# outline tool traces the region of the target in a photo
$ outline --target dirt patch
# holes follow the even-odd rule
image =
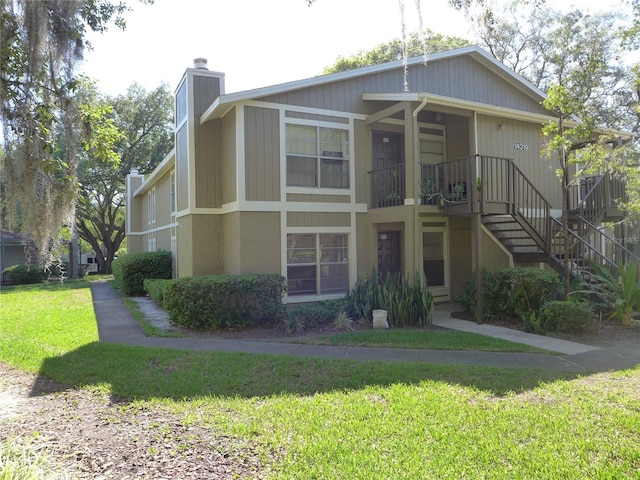
[[[45,448],[48,454],[76,478],[125,479],[135,478],[228,479],[246,478],[259,479],[268,471],[268,466],[263,465],[255,447],[243,440],[223,435],[213,429],[193,424],[185,425],[178,416],[159,408],[141,409],[83,389],[69,389],[40,377],[13,369],[0,362],[0,442],[13,438],[28,439],[35,448]]]

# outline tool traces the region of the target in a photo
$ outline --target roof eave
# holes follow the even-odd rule
[[[157,167],[144,179],[142,184],[133,192],[133,197],[138,196],[145,193],[157,180],[174,166],[175,162],[175,146],[165,157]]]

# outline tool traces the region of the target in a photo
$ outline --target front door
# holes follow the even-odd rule
[[[399,274],[401,270],[400,243],[400,231],[391,231],[389,232],[378,232],[377,240],[378,246],[378,274],[380,278],[384,280],[388,274]]]

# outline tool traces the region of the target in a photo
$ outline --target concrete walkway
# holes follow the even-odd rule
[[[458,364],[516,368],[534,368],[572,372],[596,372],[631,368],[640,363],[640,348],[604,349],[489,325],[478,325],[473,322],[451,318],[450,314],[456,306],[450,304],[437,306],[434,316],[434,325],[441,327],[476,333],[530,345],[560,353],[560,355],[548,354],[431,350],[310,345],[261,341],[203,338],[179,338],[147,337],[111,286],[104,281],[95,281],[90,283],[97,320],[100,341],[129,345],[189,350],[291,355],[305,357],[363,360],[375,360],[401,362],[414,361],[436,364]]]

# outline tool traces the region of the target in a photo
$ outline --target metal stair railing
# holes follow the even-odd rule
[[[608,235],[599,228],[582,217],[581,220],[583,227],[580,237],[584,239],[595,235],[598,239],[599,243],[603,244],[604,255],[608,257],[615,265],[618,261],[623,265],[629,261],[634,261],[640,263],[640,257],[616,240]]]
[[[512,170],[512,186],[507,188],[513,188],[513,197],[512,214],[515,218],[531,236],[546,254],[550,251],[551,241],[550,204],[516,165],[510,162],[510,167]]]
[[[563,256],[555,255],[551,256],[552,260],[563,268],[566,262],[569,261],[569,271],[574,278],[583,278],[589,285],[588,278],[585,278],[585,272],[588,271],[588,262],[597,263],[608,269],[616,277],[618,273],[618,268],[615,262],[569,228],[568,232],[572,242],[568,252],[568,258],[564,254]],[[560,229],[563,224],[557,219],[553,218],[552,221],[556,223]]]
[[[570,199],[569,208],[571,212],[585,219],[592,224],[597,224],[604,220],[611,205],[612,200],[619,200],[626,201],[627,197],[624,182],[608,173],[585,179],[585,183],[579,186],[573,187]],[[578,202],[578,190],[590,184],[590,188]]]

